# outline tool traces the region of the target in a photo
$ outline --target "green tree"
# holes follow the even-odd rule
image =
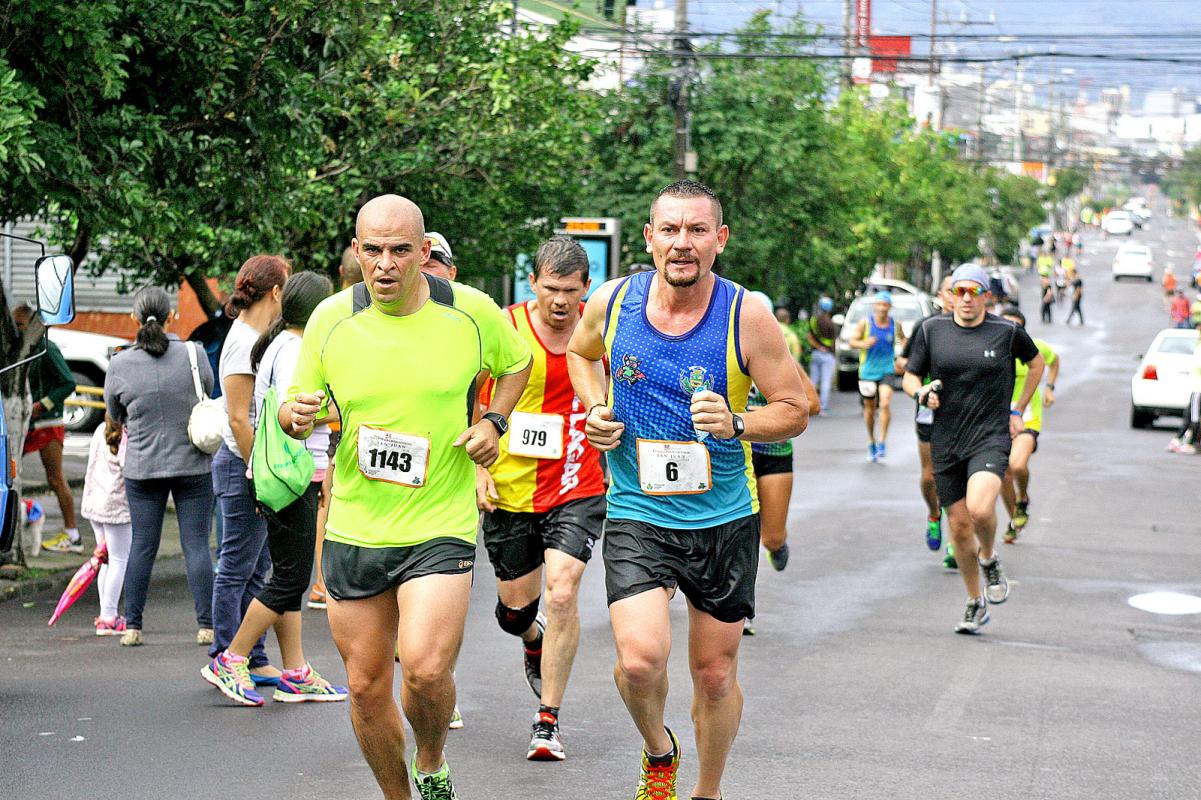
[[[429,223],[449,234],[472,268],[497,270],[547,228],[525,222],[550,217],[568,202],[576,187],[572,168],[586,158],[583,122],[592,111],[592,98],[578,88],[590,66],[562,49],[571,27],[507,36],[508,4],[475,0],[416,0],[399,5],[385,0],[207,0],[201,3],[93,0],[67,5],[31,0],[0,21],[0,56],[9,62],[35,122],[22,128],[45,167],[0,174],[0,218],[39,215],[52,221],[52,234],[78,260],[93,251],[92,269],[121,268],[134,279],[173,284],[185,277],[212,308],[204,277],[229,276],[253,252],[281,251],[303,266],[333,264],[352,234],[354,209],[369,196],[390,190],[411,195],[424,207]]]

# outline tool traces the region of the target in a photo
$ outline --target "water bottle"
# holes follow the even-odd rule
[[[696,441],[703,442],[710,436],[709,432],[697,429],[694,424],[694,430]],[[699,386],[693,389],[693,395],[706,390],[703,386]]]

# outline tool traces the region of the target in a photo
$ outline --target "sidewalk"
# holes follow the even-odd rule
[[[27,567],[24,571],[12,564],[0,568],[0,601],[28,598],[42,591],[65,588],[77,569],[90,558],[96,545],[95,537],[87,520],[79,517],[79,527],[84,549],[83,554],[39,552],[25,552]],[[63,530],[62,517],[55,496],[44,486],[28,486],[37,494],[24,496],[40,504],[46,516],[41,536],[47,540]],[[177,518],[173,506],[169,504],[165,517],[158,559],[176,558],[181,555]],[[95,588],[90,588],[87,593],[76,605],[96,606]],[[79,491],[73,486],[78,510]]]

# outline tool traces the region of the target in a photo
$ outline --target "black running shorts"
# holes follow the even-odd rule
[[[720,621],[731,623],[754,617],[755,580],[757,571],[760,524],[758,514],[753,514],[719,526],[693,530],[669,529],[634,520],[610,519],[606,522],[603,546],[608,604],[657,588],[679,588],[694,607]]]
[[[931,443],[931,437],[933,426],[934,425],[917,422],[915,422],[916,433],[918,441],[927,444]]]
[[[775,455],[752,452],[752,461],[754,473],[757,478],[775,474],[791,474],[793,470],[793,455]]]
[[[1009,450],[993,447],[950,463],[942,463],[936,460],[934,464],[934,477],[940,505],[948,507],[966,496],[968,480],[976,472],[990,472],[1003,479],[1008,466]]]
[[[502,509],[482,514],[482,530],[485,546],[498,579],[504,581],[514,580],[529,573],[543,564],[545,549],[558,550],[585,563],[589,561],[596,540],[601,534],[605,521],[606,503],[603,494],[594,497],[577,499],[543,512],[513,512]]]
[[[1028,435],[1032,437],[1034,441],[1034,446],[1032,452],[1033,453],[1037,452],[1039,440],[1040,432],[1039,430],[1029,429],[1025,429],[1017,435]]]
[[[350,600],[371,598],[396,587],[409,580],[436,574],[460,574],[472,572],[475,558],[475,545],[457,538],[443,537],[412,546],[386,547],[363,547],[327,540],[323,543],[322,568],[328,594],[338,600]]]

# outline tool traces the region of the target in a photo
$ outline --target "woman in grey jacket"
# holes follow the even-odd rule
[[[187,430],[192,407],[197,403],[187,348],[194,347],[203,390],[211,393],[214,378],[207,358],[197,345],[183,342],[173,334],[165,334],[164,327],[171,314],[169,295],[161,287],[147,286],[135,293],[133,315],[140,326],[134,347],[117,353],[110,362],[105,381],[105,400],[109,416],[129,429],[124,474],[132,524],[132,542],[125,582],[127,629],[121,640],[122,646],[142,645],[142,618],[153,566],[158,551],[168,495],[174,498],[190,590],[193,596],[198,627],[197,643],[206,646],[212,642],[212,605],[213,565],[209,547],[214,502],[211,477],[211,457],[191,445]]]

